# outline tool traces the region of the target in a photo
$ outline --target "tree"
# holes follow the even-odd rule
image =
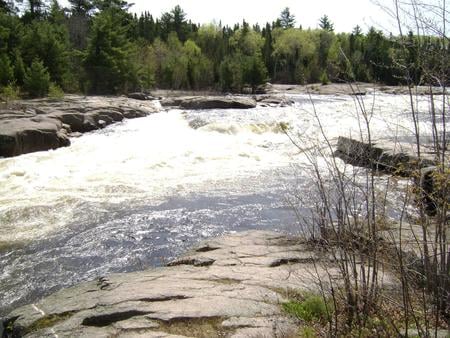
[[[30,97],[41,97],[45,96],[48,92],[50,84],[50,76],[47,70],[42,61],[37,59],[32,62],[25,75],[24,82],[24,87],[27,91]]]
[[[14,79],[14,70],[11,64],[11,62],[9,58],[5,53],[1,53],[0,56],[0,87],[5,86],[12,82]]]
[[[130,4],[125,0],[93,0],[93,6],[100,11],[104,11],[110,9],[112,9],[120,11],[128,11],[128,9],[134,4]]]
[[[71,5],[71,11],[72,15],[80,15],[84,16],[89,14],[93,9],[94,5],[92,0],[68,0]]]
[[[135,47],[129,40],[127,36],[127,27],[123,25],[122,13],[113,8],[109,8],[99,13],[94,19],[91,33],[89,39],[84,60],[84,64],[89,81],[89,88],[90,92],[100,94],[105,94],[125,92],[129,89],[136,87],[138,83],[138,70],[134,62]]]
[[[61,86],[63,86],[64,78],[68,70],[68,52],[69,48],[67,32],[65,26],[56,24],[52,24],[48,21],[35,21],[26,26],[22,40],[22,54],[25,64],[30,65],[35,59],[39,59],[47,69],[51,77],[51,80]]]
[[[42,0],[28,0],[28,11],[24,14],[23,19],[25,22],[29,22],[33,20],[42,18],[46,9],[46,5],[44,1]]]
[[[327,15],[323,15],[319,20],[319,26],[322,30],[331,31],[329,32],[334,31],[334,26],[330,20],[329,19]]]
[[[268,73],[264,63],[260,55],[256,54],[255,55],[247,57],[244,64],[243,75],[244,80],[245,84],[250,85],[253,93],[255,93],[257,86],[263,83],[267,80]]]
[[[279,19],[278,18],[280,26],[284,29],[293,28],[295,23],[295,16],[290,13],[290,11],[289,7],[286,7],[281,13]]]
[[[161,23],[162,37],[165,41],[167,39],[170,32],[175,31],[178,37],[181,42],[185,42],[187,38],[188,33],[190,29],[187,21],[186,20],[186,14],[178,4],[169,12],[164,13],[161,17]]]
[[[10,13],[14,11],[14,6],[13,1],[7,0],[0,0],[0,12]]]

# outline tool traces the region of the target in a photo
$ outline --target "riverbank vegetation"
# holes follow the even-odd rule
[[[445,47],[436,35],[420,36],[410,30],[403,36],[387,35],[373,27],[364,33],[358,25],[350,33],[335,33],[332,21],[326,15],[318,19],[318,29],[304,29],[286,7],[274,21],[263,26],[251,26],[245,21],[232,27],[219,24],[196,24],[187,19],[187,15],[179,5],[158,17],[148,11],[137,15],[130,12],[131,3],[120,0],[70,0],[70,8],[62,8],[57,1],[29,0],[25,1],[0,1],[0,94],[4,101],[18,96],[37,97],[48,95],[50,88],[70,93],[103,94],[117,94],[154,88],[199,90],[206,89],[239,92],[257,92],[258,86],[266,82],[301,84],[352,81],[378,82],[390,85],[406,84],[403,74],[403,66],[408,68],[411,82],[415,84],[437,82],[422,72],[424,64],[431,66],[437,61],[433,56],[423,58],[421,51],[424,47],[437,53]],[[447,63],[445,71],[450,71]]]
[[[448,67],[449,63],[447,26],[448,21],[445,1],[436,1],[430,4],[413,0],[404,2],[394,2],[394,7],[387,12],[399,23],[399,62],[397,66],[403,80],[409,85],[408,108],[404,111],[410,118],[409,136],[402,140],[398,135],[385,136],[396,150],[394,154],[400,158],[407,155],[398,152],[405,144],[413,149],[411,154],[418,159],[408,164],[409,177],[383,176],[383,154],[363,166],[361,160],[369,158],[375,140],[371,130],[376,104],[376,93],[370,100],[354,95],[355,113],[359,122],[358,140],[369,146],[364,151],[353,149],[355,163],[368,168],[346,165],[336,158],[335,143],[323,131],[316,147],[302,150],[302,135],[291,135],[285,130],[296,146],[309,159],[311,179],[316,183],[307,191],[300,191],[292,195],[292,205],[299,210],[313,201],[310,215],[298,212],[301,224],[307,224],[307,234],[314,246],[322,249],[330,258],[330,264],[319,266],[330,271],[337,265],[341,279],[317,277],[324,301],[330,301],[336,310],[327,320],[328,327],[319,324],[313,334],[336,337],[447,337],[450,324],[450,229],[449,225],[450,183],[449,128]],[[427,33],[434,32],[444,48],[438,50],[422,47],[417,50],[421,60],[435,60],[433,64],[422,63],[412,72],[408,58],[409,35],[402,31],[409,26],[417,27],[418,41],[427,41]],[[435,80],[439,88],[430,86],[428,95],[420,96],[416,90],[416,74]],[[383,281],[387,273],[395,276],[398,287],[388,289]],[[321,126],[320,114],[311,103],[316,121]],[[432,159],[433,164],[423,168],[421,162]],[[359,92],[356,84],[348,83],[354,93]],[[392,128],[408,128],[400,125]],[[398,203],[392,203],[394,195]]]

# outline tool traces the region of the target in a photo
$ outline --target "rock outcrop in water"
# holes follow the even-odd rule
[[[409,151],[405,151],[401,149],[394,149],[390,148],[386,145],[371,144],[345,137],[339,137],[334,155],[340,158],[345,162],[353,165],[370,168],[382,172],[397,174],[397,175],[410,176],[412,169],[429,167],[436,164],[431,159],[423,158],[419,159]]]
[[[35,337],[50,336],[67,337],[182,337],[186,336],[217,337],[278,337],[295,329],[296,323],[282,311],[281,303],[286,300],[286,291],[290,289],[314,291],[317,285],[314,281],[314,261],[318,259],[315,253],[309,250],[306,243],[273,232],[249,231],[207,241],[165,267],[132,273],[111,275],[58,292],[40,301],[17,309],[8,315],[4,322],[6,337],[16,336]]]
[[[161,102],[161,106],[178,107],[189,109],[247,109],[256,107],[256,102],[253,98],[249,97],[241,96],[187,96],[185,97],[179,97],[163,99]]]
[[[70,145],[69,134],[73,132],[82,133],[102,128],[110,124],[121,121],[125,118],[131,118],[142,117],[159,110],[152,102],[143,102],[121,97],[115,98],[69,96],[60,101],[38,100],[25,101],[17,103],[7,109],[0,109],[0,157],[10,157],[37,151],[49,150]]]

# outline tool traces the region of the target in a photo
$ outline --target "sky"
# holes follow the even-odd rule
[[[380,29],[389,31],[389,22],[386,14],[375,4],[373,0],[274,0],[269,1],[259,0],[133,0],[128,1],[135,4],[131,9],[132,12],[140,13],[148,10],[153,16],[158,17],[164,12],[168,12],[178,4],[186,12],[187,18],[196,23],[222,22],[222,24],[234,25],[244,19],[251,24],[259,23],[260,25],[274,21],[285,7],[289,7],[291,12],[296,18],[296,26],[302,25],[303,28],[317,28],[319,18],[326,14],[334,24],[336,32],[350,32],[358,24],[365,32],[371,25]],[[67,6],[67,0],[60,0],[61,5]]]

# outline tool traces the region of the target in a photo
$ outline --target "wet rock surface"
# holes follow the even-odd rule
[[[70,145],[69,136],[73,133],[83,133],[99,129],[116,122],[121,121],[125,118],[133,118],[142,117],[158,111],[157,106],[152,102],[120,97],[84,97],[70,95],[59,101],[45,100],[39,100],[19,101],[5,108],[0,108],[0,157],[10,157],[33,152],[54,149]]]
[[[314,262],[318,257],[304,242],[275,232],[259,231],[248,231],[206,241],[167,266],[133,273],[116,274],[98,278],[58,292],[34,304],[30,304],[14,310],[4,320],[5,336],[43,337],[47,336],[70,337],[80,336],[87,337],[248,337],[254,336],[277,337],[294,331],[297,324],[282,311],[281,304],[286,300],[284,291],[292,289],[314,291],[317,287],[314,277]],[[332,268],[322,274],[338,272]]]

